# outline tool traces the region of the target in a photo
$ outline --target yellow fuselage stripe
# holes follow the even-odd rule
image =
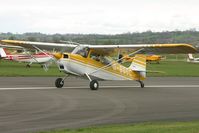
[[[123,66],[119,64],[114,64],[115,70],[111,67],[110,67],[103,69],[103,70],[119,75],[129,79],[129,78],[133,80],[136,80],[141,78],[142,80],[143,78],[144,77],[140,77],[140,76],[137,72],[133,71],[130,69]],[[87,65],[94,67],[98,69],[102,68],[104,65],[105,67],[105,65],[90,58],[86,58],[82,57],[79,55],[74,54],[70,54],[70,59],[71,59],[84,64]]]

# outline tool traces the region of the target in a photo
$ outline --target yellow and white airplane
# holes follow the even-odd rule
[[[147,55],[146,56],[146,62],[148,63],[155,62],[159,64],[160,60],[162,59],[161,55],[149,54]],[[134,58],[135,57],[129,57],[128,55],[124,55],[124,60],[127,62],[132,62]]]
[[[156,55],[152,54],[154,55],[147,55],[146,59],[148,63],[155,62],[159,64],[159,63],[161,59],[161,55]]]
[[[186,53],[198,53],[197,49],[191,45],[187,44],[137,44],[115,45],[99,45],[77,44],[69,44],[53,43],[31,42],[27,41],[5,40],[1,40],[2,43],[11,45],[15,45],[20,46],[26,48],[34,48],[38,50],[42,51],[42,49],[55,49],[62,50],[68,48],[73,48],[73,51],[70,53],[55,53],[54,56],[57,60],[56,62],[60,71],[62,71],[67,75],[63,78],[57,78],[54,85],[58,88],[62,88],[64,84],[64,80],[70,75],[74,75],[82,77],[88,79],[90,82],[90,90],[98,90],[99,86],[98,80],[134,80],[139,82],[142,89],[144,86],[143,80],[146,78],[146,56],[139,53],[150,53],[152,52],[156,54],[166,54],[171,53],[169,54]],[[129,67],[125,67],[118,62],[124,58],[119,58],[118,60],[114,60],[109,56],[118,53],[122,50],[123,51],[128,51],[128,56],[134,55],[134,59]]]

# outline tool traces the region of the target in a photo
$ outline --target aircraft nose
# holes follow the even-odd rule
[[[53,56],[58,60],[62,58],[62,53],[54,53]]]

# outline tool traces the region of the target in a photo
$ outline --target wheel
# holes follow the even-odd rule
[[[62,78],[57,78],[55,82],[55,86],[58,88],[62,88],[64,84],[64,82]]]
[[[144,88],[144,84],[145,83],[141,82],[141,88]]]
[[[27,63],[26,68],[30,68],[31,67],[29,63],[28,65]]]
[[[141,81],[137,81],[140,83],[140,87],[143,88],[144,88],[144,83]]]
[[[90,89],[93,90],[97,90],[99,86],[99,84],[97,80],[92,80],[90,83]]]

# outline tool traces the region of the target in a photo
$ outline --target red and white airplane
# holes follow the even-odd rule
[[[199,58],[195,58],[194,59],[193,54],[188,54],[187,62],[195,63],[199,63]]]
[[[41,64],[42,65],[46,64],[46,63],[51,61],[53,57],[53,55],[49,53],[42,53],[42,52],[34,54],[18,53],[14,54],[10,53],[5,49],[7,48],[0,48],[0,57],[4,59],[4,60],[8,60],[20,62],[24,62],[28,63],[26,67],[31,67],[29,66],[33,63]]]

